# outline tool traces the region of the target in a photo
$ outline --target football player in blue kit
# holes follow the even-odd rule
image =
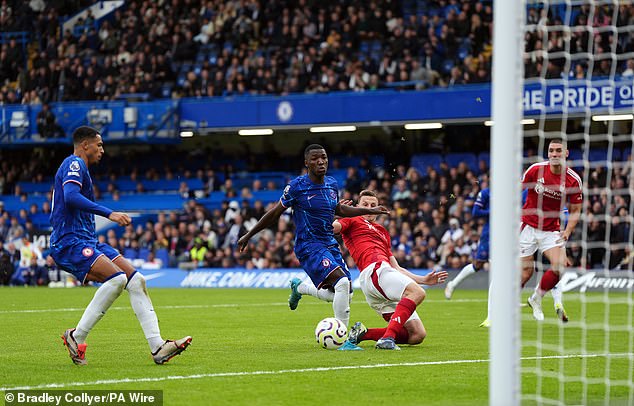
[[[348,326],[349,320],[351,289],[350,275],[333,234],[333,223],[335,215],[342,217],[352,217],[369,214],[383,214],[389,211],[381,206],[373,208],[353,207],[339,202],[337,181],[332,177],[326,175],[328,164],[328,156],[323,146],[311,143],[304,151],[304,157],[307,174],[297,177],[287,185],[280,200],[275,206],[263,215],[256,225],[238,240],[238,247],[241,251],[245,250],[250,239],[260,231],[275,224],[284,211],[292,206],[293,212],[292,216],[296,227],[294,252],[301,265],[312,281],[301,282],[298,278],[291,281],[291,295],[289,299],[289,306],[293,311],[297,306],[302,294],[308,294],[333,303],[334,316]]]
[[[179,340],[164,340],[161,336],[156,315],[147,291],[145,278],[115,249],[104,243],[99,243],[96,235],[94,215],[102,216],[122,226],[131,225],[131,219],[127,214],[114,211],[95,202],[91,177],[88,167],[99,162],[104,153],[102,137],[94,128],[83,126],[76,129],[73,134],[74,152],[62,162],[55,176],[50,220],[53,230],[51,236],[51,254],[58,266],[71,273],[81,282],[93,281],[101,283],[92,300],[88,305],[76,327],[65,331],[62,338],[74,363],[78,365],[85,365],[86,338],[89,333],[123,291],[128,290],[131,304],[148,342],[155,363],[162,364],[185,350],[192,340],[189,335]]]
[[[472,217],[475,219],[483,219],[484,222],[476,252],[473,258],[473,262],[465,266],[456,277],[452,281],[448,282],[444,292],[447,300],[451,299],[454,291],[464,279],[481,270],[486,262],[489,260],[489,213],[490,207],[489,203],[490,197],[490,191],[488,187],[484,187],[478,194],[472,209]]]

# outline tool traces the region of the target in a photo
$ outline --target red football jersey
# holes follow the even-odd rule
[[[531,165],[522,176],[522,187],[528,189],[528,195],[522,211],[522,222],[542,231],[560,231],[560,216],[566,204],[582,204],[582,181],[578,174],[570,168],[565,168],[565,175],[551,173],[549,162],[545,161]]]
[[[360,271],[361,271],[371,264],[376,262],[385,261],[389,263],[389,259],[392,255],[391,248],[391,239],[387,230],[381,225],[376,223],[372,223],[361,217],[354,217],[350,218],[337,219],[342,226],[341,233],[345,245],[352,256]]]

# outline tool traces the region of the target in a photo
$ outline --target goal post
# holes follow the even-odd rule
[[[523,116],[522,97],[524,1],[494,1],[493,61],[492,80],[492,118],[493,122],[491,140],[491,253],[490,257],[491,307],[489,386],[489,402],[491,406],[514,406],[520,403],[520,352],[521,346],[519,306],[520,292],[520,269],[518,244],[520,213],[520,186],[522,151],[522,128],[520,122]]]

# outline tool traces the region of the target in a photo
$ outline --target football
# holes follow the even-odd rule
[[[316,341],[322,348],[329,349],[337,349],[344,344],[348,336],[347,326],[341,321],[335,318],[325,318],[319,322],[315,330]]]

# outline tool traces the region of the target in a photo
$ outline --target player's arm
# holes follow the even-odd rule
[[[472,216],[475,218],[488,218],[489,216],[489,209],[484,209],[484,207],[476,202],[473,207],[472,212]]]
[[[394,256],[390,256],[390,265],[395,269],[414,280],[417,284],[432,285],[438,284],[444,282],[448,276],[447,272],[443,270],[434,270],[426,275],[423,276],[417,275],[400,266],[397,260]]]
[[[281,215],[286,209],[279,200],[276,205],[271,209],[264,214],[251,230],[250,230],[239,239],[237,244],[240,252],[244,251],[248,244],[249,239],[262,230],[268,228],[272,226],[277,222]]]
[[[114,211],[88,199],[80,193],[81,188],[76,182],[68,182],[63,186],[65,204],[72,208],[84,211],[107,218],[116,223],[122,226],[125,226],[131,224],[131,219],[127,214]]]
[[[580,218],[582,206],[582,204],[569,204],[569,216],[567,224],[565,229],[562,234],[562,238],[567,241],[574,230]]]
[[[355,207],[340,203],[337,204],[335,211],[335,215],[342,217],[353,217],[370,214],[371,215],[375,215],[386,214],[390,212],[384,206],[377,206],[372,208],[362,207]]]

